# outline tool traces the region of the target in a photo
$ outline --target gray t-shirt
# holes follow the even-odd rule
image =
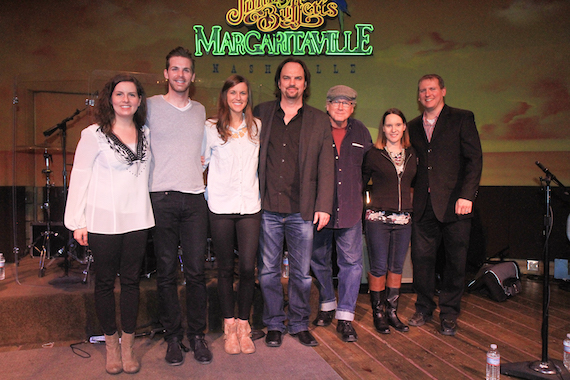
[[[176,107],[166,101],[162,95],[157,95],[148,99],[148,114],[147,125],[150,129],[152,158],[150,169],[149,188],[151,192],[164,191],[176,191],[196,194],[203,193],[205,189],[201,161],[201,147],[204,133],[205,115],[205,107],[198,102],[190,100],[188,105],[183,108]]]

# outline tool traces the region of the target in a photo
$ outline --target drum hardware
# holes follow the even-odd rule
[[[212,240],[209,236],[207,239],[207,243],[206,256],[205,261],[211,263],[211,267],[213,268],[216,260],[215,253],[214,249],[212,249]]]
[[[52,231],[51,220],[50,193],[50,188],[54,186],[51,180],[51,175],[50,162],[52,162],[52,155],[48,153],[48,149],[46,147],[44,151],[45,167],[42,171],[46,178],[46,193],[44,202],[40,208],[45,211],[46,218],[46,230],[42,232],[34,242],[28,246],[31,256],[33,257],[34,250],[38,252],[40,256],[38,277],[42,277],[45,275],[46,261],[52,259],[51,250],[51,241],[53,237],[57,237],[59,233]],[[38,246],[41,240],[41,245]]]
[[[89,106],[88,100],[86,100],[86,106],[80,110],[76,109],[74,113],[60,122],[50,129],[43,132],[44,136],[47,137],[60,130],[63,165],[63,169],[62,173],[63,177],[63,197],[64,203],[66,205],[68,188],[67,163],[67,122],[72,120]],[[69,232],[69,237],[68,242],[61,253],[64,258],[62,266],[64,269],[64,277],[67,278],[69,274],[70,263],[69,258],[73,258],[79,261],[75,253],[76,245],[71,232]],[[92,258],[89,254],[86,260],[87,266],[86,271],[90,270],[89,269]],[[87,276],[84,270],[84,278],[83,283],[86,283]],[[48,194],[46,198],[49,204],[49,187],[48,190]],[[48,221],[50,217],[48,213]]]
[[[93,263],[93,258],[91,250],[88,247],[87,250],[85,262],[86,266],[82,273],[83,274],[83,278],[82,282],[83,284],[87,284],[88,277],[90,268],[92,263]]]

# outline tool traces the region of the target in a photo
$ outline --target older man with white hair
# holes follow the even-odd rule
[[[320,310],[313,324],[317,326],[326,326],[331,324],[333,317],[338,320],[337,329],[344,342],[356,342],[357,334],[352,325],[360,284],[362,268],[362,233],[363,187],[361,168],[365,152],[372,146],[371,134],[363,123],[351,117],[355,109],[357,93],[354,89],[344,85],[337,85],[328,90],[326,108],[330,120],[335,160],[335,192],[333,200],[333,212],[327,226],[320,231],[315,231],[314,235],[311,268],[317,280],[319,295]],[[337,262],[339,267],[338,280],[338,305],[335,295],[332,276],[332,245],[336,244]]]

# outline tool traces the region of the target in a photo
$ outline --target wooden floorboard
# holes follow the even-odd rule
[[[344,379],[485,379],[485,354],[491,343],[497,343],[503,363],[541,360],[542,342],[541,336],[543,291],[541,280],[523,278],[523,289],[520,294],[504,302],[498,303],[478,293],[465,293],[462,302],[462,312],[458,320],[459,329],[455,337],[449,337],[439,334],[439,316],[436,310],[432,321],[421,327],[411,327],[409,332],[401,333],[392,329],[391,334],[378,334],[374,328],[368,294],[359,295],[355,318],[353,324],[359,336],[358,342],[346,343],[341,341],[334,322],[331,326],[314,328],[312,332],[320,343],[315,349],[335,370]],[[553,284],[550,293],[548,351],[549,359],[562,360],[562,341],[570,329],[570,294]],[[414,313],[415,294],[403,293],[400,300],[399,315],[404,322]],[[515,379],[502,375],[501,379]]]

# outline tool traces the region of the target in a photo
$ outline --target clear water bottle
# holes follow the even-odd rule
[[[563,363],[566,368],[566,369],[570,371],[570,333],[568,333],[566,338],[563,342],[564,347],[563,358]]]
[[[500,354],[497,349],[497,344],[491,344],[490,349],[487,353],[486,370],[486,380],[500,380]]]
[[[0,280],[4,280],[5,278],[5,259],[2,253],[0,253]]]
[[[289,278],[289,256],[288,251],[284,251],[283,257],[282,276],[284,278]]]

